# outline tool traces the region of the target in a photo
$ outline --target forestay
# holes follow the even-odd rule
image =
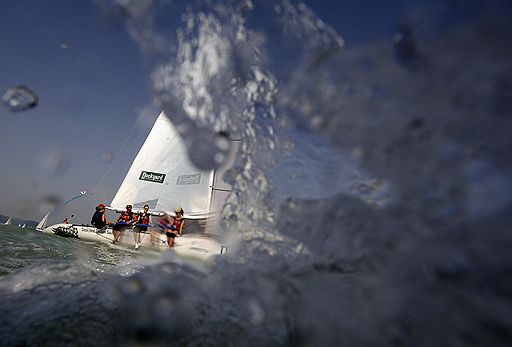
[[[134,210],[141,210],[144,204],[148,204],[153,212],[164,212],[172,214],[175,208],[179,206],[184,209],[186,218],[193,219],[202,219],[208,217],[210,209],[213,179],[213,171],[201,171],[192,164],[187,154],[186,147],[178,133],[165,114],[161,112],[142,147],[138,153],[111,204],[111,209],[124,210],[127,204],[133,205]]]

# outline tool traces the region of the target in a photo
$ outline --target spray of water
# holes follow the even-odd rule
[[[203,318],[208,326],[214,314],[227,326],[250,336],[255,345],[270,343],[326,345],[382,343],[382,335],[388,344],[424,341],[428,344],[441,344],[451,338],[500,341],[508,336],[505,317],[490,304],[501,298],[483,293],[477,283],[484,283],[486,265],[477,265],[480,259],[511,265],[506,253],[488,254],[489,247],[503,238],[504,214],[511,206],[510,161],[503,157],[503,150],[511,145],[507,137],[510,110],[498,106],[510,100],[500,86],[510,84],[510,51],[501,45],[511,28],[502,22],[495,26],[486,17],[442,35],[437,39],[418,43],[412,26],[401,26],[392,42],[347,51],[343,39],[305,6],[283,1],[271,6],[262,2],[227,2],[222,5],[198,0],[184,9],[175,40],[170,43],[177,52],[158,51],[164,58],[153,65],[152,74],[157,100],[183,128],[182,135],[189,141],[192,158],[212,158],[219,149],[204,140],[204,128],[240,132],[242,140],[240,155],[230,175],[235,189],[223,211],[227,227],[240,238],[239,253],[219,265],[220,288],[232,290],[219,299],[231,308],[227,314],[214,305]],[[282,143],[276,134],[283,121],[323,136],[362,169],[391,187],[393,200],[383,208],[365,202],[358,194],[317,201],[291,200],[281,208],[277,221],[271,169],[282,152]],[[271,13],[274,25],[281,30],[277,39],[258,24],[257,12]],[[195,293],[187,304],[200,307],[216,296]],[[279,54],[296,56],[288,68],[280,69]],[[139,26],[130,25],[136,39],[146,38]],[[229,341],[238,334],[233,332],[216,343]],[[278,53],[272,52],[282,40],[286,43]],[[151,47],[157,47],[164,34],[160,33]],[[487,317],[485,324],[476,319],[480,313]],[[197,317],[188,308],[183,315]],[[473,248],[475,243],[484,247],[479,251]],[[481,228],[491,221],[494,227]],[[346,274],[358,272],[357,278]]]
[[[351,49],[345,48],[343,39],[305,6],[284,0],[272,4],[265,1],[198,1],[184,3],[149,1],[118,1],[103,4],[121,15],[147,62],[156,102],[165,110],[186,142],[192,159],[203,169],[221,166],[230,145],[219,139],[219,132],[234,134],[242,140],[237,156],[226,178],[234,187],[223,211],[223,231],[238,241],[210,267],[181,263],[168,254],[163,263],[126,278],[104,279],[85,285],[96,289],[106,282],[117,288],[109,299],[102,296],[99,304],[107,306],[100,318],[121,317],[108,341],[171,345],[226,345],[373,346],[506,345],[511,340],[510,274],[512,262],[509,213],[511,208],[510,118],[511,50],[505,43],[512,30],[509,22],[490,11],[437,34],[415,33],[413,24],[400,27],[394,41]],[[353,177],[352,189],[320,199],[291,198],[279,206],[274,193],[279,180],[273,171],[281,157],[296,150],[284,132],[299,129],[323,138],[361,172]],[[365,189],[386,191],[386,202],[369,200],[364,194]],[[67,312],[64,307],[50,312],[51,318]],[[495,2],[489,9],[508,8],[506,4]]]

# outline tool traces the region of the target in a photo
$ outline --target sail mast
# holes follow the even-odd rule
[[[208,211],[211,212],[212,210],[212,206],[214,190],[214,186],[216,174],[216,170],[213,170],[211,176],[210,175],[209,190],[208,201],[207,205],[208,207]]]

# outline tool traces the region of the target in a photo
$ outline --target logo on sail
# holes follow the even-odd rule
[[[199,174],[183,175],[178,176],[177,179],[176,185],[185,185],[196,184],[200,184],[201,176],[200,172]]]
[[[163,183],[166,175],[164,174],[152,172],[142,171],[140,175],[139,180],[151,181],[152,182],[159,183]]]

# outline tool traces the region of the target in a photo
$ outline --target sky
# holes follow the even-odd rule
[[[45,212],[40,203],[46,197],[56,196],[63,202],[79,194],[82,189],[92,193],[72,202],[54,218],[75,215],[75,222],[87,223],[96,204],[110,202],[158,114],[159,110],[152,105],[147,76],[139,50],[120,20],[106,13],[92,1],[81,0],[75,1],[62,0],[40,1],[19,0],[2,4],[0,15],[0,40],[2,47],[0,58],[0,93],[19,85],[25,85],[39,96],[39,104],[35,108],[22,112],[12,112],[2,104],[0,108],[0,147],[3,153],[0,169],[0,214],[35,220],[40,219]],[[345,1],[309,0],[305,2],[344,38],[348,46],[369,44],[380,39],[390,40],[394,29],[411,1]]]
[[[96,185],[110,166],[115,165],[112,175],[105,178],[105,184],[95,196],[91,196],[92,210],[97,200],[109,201],[118,184],[119,174],[124,175],[135,152],[139,131],[147,131],[147,127],[134,130],[134,139],[128,142],[124,159],[115,157],[137,120],[140,110],[151,104],[143,67],[138,49],[120,23],[108,18],[92,1],[22,1],[3,4],[0,16],[0,38],[3,48],[0,57],[0,92],[18,85],[26,85],[40,97],[38,106],[28,111],[12,113],[5,107],[0,107],[0,143],[4,154],[0,174],[0,214],[38,220],[43,212],[39,208],[39,202],[44,196],[55,195],[64,201],[80,193],[81,189],[90,189]],[[109,161],[109,154],[115,156]]]

